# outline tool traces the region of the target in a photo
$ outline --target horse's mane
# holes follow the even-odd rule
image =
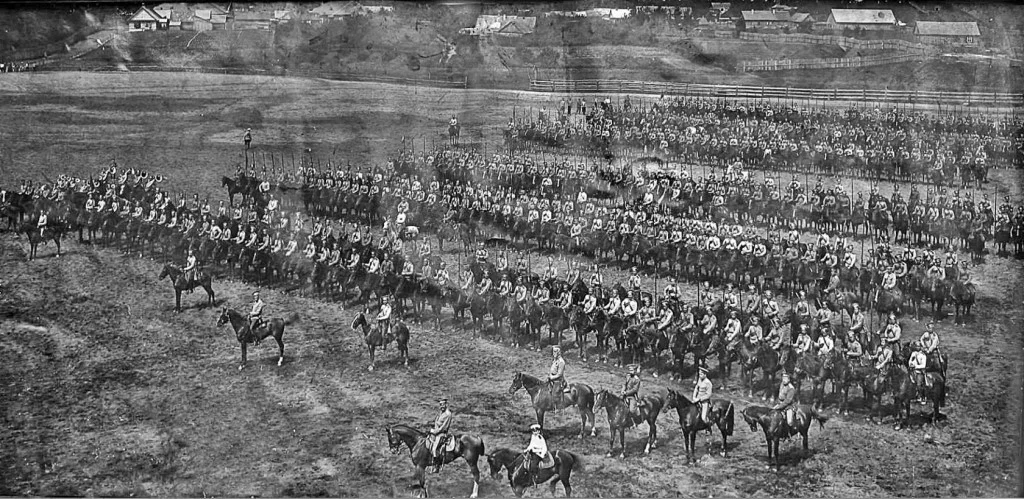
[[[417,429],[405,424],[396,424],[391,427],[392,432],[400,429],[405,430],[412,433],[421,438],[425,436],[425,433]]]
[[[510,466],[514,463],[515,459],[521,454],[509,448],[498,448],[490,452],[490,457],[499,462],[503,465]]]

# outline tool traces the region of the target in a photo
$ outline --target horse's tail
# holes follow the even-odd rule
[[[818,421],[820,429],[823,429],[824,424],[828,421],[828,417],[820,413],[815,409],[812,406],[809,411],[809,415],[814,419]]]
[[[283,322],[284,326],[288,326],[299,321],[300,317],[298,313],[294,312],[286,318]]]
[[[730,402],[727,410],[724,416],[724,427],[722,430],[723,435],[728,436],[732,436],[734,428],[735,421],[735,417],[734,413],[735,411],[734,404]]]

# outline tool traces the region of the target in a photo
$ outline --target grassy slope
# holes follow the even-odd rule
[[[473,25],[479,10],[472,7],[427,9],[407,4],[390,16],[357,17],[327,24],[294,22],[282,25],[275,33],[217,31],[198,34],[187,32],[135,33],[115,42],[111,48],[96,51],[71,64],[84,67],[128,62],[174,66],[242,67],[274,73],[301,70],[364,73],[413,78],[469,77],[471,87],[524,88],[534,72],[541,78],[615,78],[643,80],[790,86],[1000,91],[1024,89],[1024,75],[1020,66],[940,60],[915,64],[832,71],[810,70],[746,74],[735,72],[738,61],[746,59],[844,57],[843,50],[830,46],[745,42],[734,39],[709,39],[689,38],[687,26],[678,21],[642,17],[612,22],[595,19],[571,20],[539,16],[536,31],[528,37],[484,39],[456,34],[459,28]],[[990,13],[1006,16],[1007,5],[973,6],[965,10],[948,7],[926,18],[943,20],[980,18]],[[25,26],[37,26],[48,18],[62,19],[49,25],[59,27],[83,17],[80,13],[23,12],[13,18]],[[1015,41],[1016,24],[987,23],[987,43],[998,46]],[[438,55],[443,48],[438,35],[457,43],[457,55],[445,64]],[[911,20],[925,15],[906,5],[898,7],[900,17]],[[24,30],[39,39],[52,38],[66,31]]]

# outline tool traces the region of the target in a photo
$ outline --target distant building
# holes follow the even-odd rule
[[[747,29],[756,28],[778,28],[787,27],[792,24],[791,18],[788,12],[783,11],[775,12],[764,10],[760,11],[742,11],[741,15]]]
[[[731,2],[711,2],[711,9],[717,11],[719,16],[724,14],[731,9]]]
[[[231,29],[238,30],[270,30],[275,23],[275,19],[273,13],[259,12],[236,12],[232,23],[231,24]]]
[[[128,20],[128,26],[130,32],[165,30],[169,28],[169,19],[161,15],[149,7],[141,6]]]
[[[480,36],[494,35],[507,36],[521,36],[531,34],[534,32],[536,25],[536,17],[525,17],[501,15],[479,15],[473,28],[462,28],[458,33],[467,35]]]
[[[854,29],[859,28],[867,30],[886,30],[895,29],[897,22],[895,16],[891,10],[875,9],[832,9],[830,14],[826,22],[827,27],[834,30],[842,30],[848,28]]]
[[[357,2],[326,2],[318,7],[311,9],[310,13],[319,19],[323,22],[358,15],[362,13],[362,6]]]
[[[969,46],[978,46],[980,42],[980,31],[977,22],[945,22],[917,21],[914,32],[921,42],[946,45]]]

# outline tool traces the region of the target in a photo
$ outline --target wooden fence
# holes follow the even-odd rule
[[[744,72],[780,71],[802,69],[829,69],[854,68],[911,62],[920,62],[932,57],[926,54],[898,54],[894,55],[872,55],[859,57],[837,58],[791,59],[775,59],[744,61],[739,62],[739,69]]]
[[[798,43],[840,46],[847,49],[868,50],[894,50],[918,53],[932,53],[937,49],[932,45],[911,42],[899,39],[873,40],[863,40],[849,37],[807,34],[773,34],[742,32],[740,38],[746,40],[771,42],[776,43]]]
[[[940,104],[947,105],[969,103],[973,105],[1008,106],[1024,106],[1024,94],[1018,93],[921,91],[923,90],[907,91],[854,89],[815,89],[780,87],[695,84],[671,82],[651,82],[620,80],[543,80],[531,79],[530,90],[541,92],[580,93],[599,93],[604,92],[679,95],[703,97],[773,99],[796,101],[850,101]]]

